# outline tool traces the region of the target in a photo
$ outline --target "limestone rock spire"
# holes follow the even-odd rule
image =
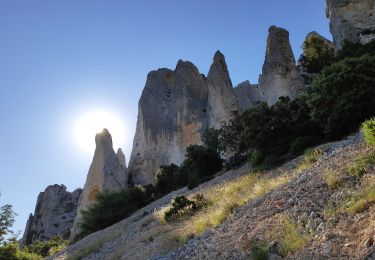
[[[207,119],[209,128],[220,128],[220,123],[223,121],[229,121],[238,111],[238,106],[232,83],[227,66],[224,55],[219,51],[217,51],[214,56],[213,62],[211,66],[207,77],[208,93]]]
[[[259,80],[259,87],[262,93],[264,101],[268,103],[268,105],[272,105],[277,101],[279,97],[284,96],[292,98],[296,97],[304,91],[304,85],[302,79],[297,70],[295,58],[289,40],[289,32],[283,28],[279,28],[275,26],[270,26],[267,42],[266,55],[265,60]]]
[[[127,187],[127,179],[126,168],[124,167],[125,161],[125,155],[122,162],[119,160],[119,156],[114,152],[112,144],[112,137],[107,129],[103,129],[103,131],[95,135],[96,148],[93,159],[87,175],[86,183],[85,183],[82,194],[79,201],[77,216],[75,219],[70,238],[72,239],[79,234],[82,217],[81,211],[87,209],[96,199],[96,195],[100,192],[113,192],[118,191]],[[122,150],[120,154],[121,157]]]

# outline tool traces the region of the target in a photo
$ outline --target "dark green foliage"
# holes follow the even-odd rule
[[[274,105],[269,107],[264,103],[260,103],[256,106],[244,112],[228,124],[223,126],[222,133],[220,137],[221,147],[230,147],[230,151],[238,157],[249,154],[256,149],[259,162],[260,160],[259,155],[266,156],[281,156],[288,153],[292,145],[296,148],[295,140],[299,138],[298,148],[299,152],[303,151],[312,141],[320,139],[320,130],[310,118],[310,111],[306,103],[306,97],[302,96],[291,101],[289,98],[282,98]],[[237,140],[233,142],[233,136],[237,136]]]
[[[192,201],[188,199],[184,196],[178,196],[174,198],[173,198],[171,204],[172,202],[172,207],[167,211],[165,212],[164,217],[166,221],[171,221],[176,219],[182,216],[195,211],[197,207],[194,201]]]
[[[362,131],[364,135],[364,137],[367,143],[372,146],[375,146],[375,118],[372,118],[372,119],[365,121],[362,125]]]
[[[251,254],[252,258],[250,259],[257,260],[267,260],[269,256],[269,254],[268,250],[262,247],[256,246],[255,246],[251,248]]]
[[[250,156],[249,160],[252,166],[257,166],[261,163],[262,159],[262,154],[256,149],[255,150],[254,149],[250,155]]]
[[[189,183],[188,182],[186,174],[182,174],[177,165],[173,164],[172,164],[168,166],[161,166],[159,170],[156,175],[156,184],[155,189],[159,197],[160,196],[167,194],[172,191],[185,186]]]
[[[312,34],[307,37],[302,47],[303,51],[303,56],[302,63],[307,69],[308,73],[319,73],[324,67],[329,65],[333,63],[335,59],[335,52],[333,47],[327,41],[316,35]]]
[[[83,220],[81,226],[83,236],[105,228],[116,223],[132,214],[132,213],[146,205],[152,201],[151,194],[152,192],[140,186],[135,186],[133,187],[129,187],[119,192],[111,193],[99,193],[97,197],[97,201],[86,210],[88,211],[83,211]]]
[[[345,41],[341,50],[338,52],[336,60],[338,61],[346,58],[353,57],[360,57],[368,54],[369,55],[375,55],[375,41],[371,41],[370,43],[363,45],[359,43],[353,43],[346,41]]]
[[[211,128],[209,128],[205,130],[203,137],[203,142],[205,147],[214,151],[217,152],[219,148],[219,138],[220,130],[215,129]]]
[[[17,260],[17,253],[19,249],[17,243],[15,242],[13,243],[7,243],[1,246],[0,247],[0,259],[3,260]]]
[[[36,241],[31,244],[31,245],[27,246],[26,250],[30,253],[34,253],[35,254],[43,256],[41,257],[46,257],[55,253],[56,253],[66,247],[69,243],[69,241],[63,239],[59,236],[53,236],[50,240],[46,241]]]
[[[242,165],[246,162],[247,158],[245,155],[237,154],[235,155],[230,157],[225,163],[225,168],[226,170],[235,169]]]
[[[324,69],[320,75],[316,77],[309,91],[309,97],[307,101],[310,108],[312,117],[324,130],[324,132],[329,139],[338,139],[357,130],[361,122],[375,115],[375,56],[366,55],[359,58],[348,58],[340,61]]]
[[[180,168],[181,174],[186,174],[188,181],[188,188],[194,188],[199,184],[208,180],[212,178],[214,174],[222,169],[222,160],[217,152],[214,151],[203,146],[196,145],[192,145],[186,148],[186,158],[181,167]]]

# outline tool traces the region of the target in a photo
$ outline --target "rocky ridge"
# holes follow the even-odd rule
[[[51,185],[46,188],[45,191],[39,194],[34,214],[30,214],[23,236],[20,242],[21,246],[24,246],[38,240],[48,240],[55,235],[58,235],[65,239],[68,239],[70,235],[70,230],[73,224],[77,211],[78,200],[83,190],[79,189],[69,193],[64,185]]]

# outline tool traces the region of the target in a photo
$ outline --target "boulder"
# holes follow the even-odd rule
[[[249,109],[254,106],[257,102],[263,101],[263,99],[262,94],[258,85],[253,85],[248,81],[246,81],[241,83],[237,86],[234,89],[238,105],[240,111],[243,111]]]

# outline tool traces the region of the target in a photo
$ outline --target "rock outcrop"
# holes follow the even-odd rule
[[[49,240],[53,235],[58,235],[65,239],[69,238],[70,234],[70,230],[73,224],[74,219],[76,216],[78,203],[82,190],[78,189],[73,192],[68,192],[64,185],[51,185],[46,188],[45,191],[39,194],[34,214],[30,214],[23,236],[20,242],[22,246],[28,245],[37,240]]]
[[[238,111],[238,105],[230,77],[225,60],[225,56],[218,51],[215,56],[207,77],[208,91],[207,118],[208,122],[208,127],[217,129],[220,128],[220,123],[223,121],[227,121],[231,119]]]
[[[326,10],[327,16],[330,20],[330,30],[333,36],[334,43],[339,50],[341,48],[345,40],[354,43],[360,43],[365,44],[375,39],[375,0],[326,0],[327,6]]]
[[[268,105],[272,105],[277,101],[279,97],[284,96],[294,98],[304,92],[304,84],[297,70],[295,58],[289,40],[289,32],[286,30],[272,25],[269,30],[269,36],[268,34],[265,62],[259,80],[259,88],[262,94],[262,98]]]
[[[74,239],[80,232],[80,226],[82,219],[82,210],[86,210],[96,199],[96,195],[100,192],[113,192],[118,191],[127,187],[127,170],[125,167],[125,157],[120,149],[117,153],[114,152],[112,142],[112,138],[107,129],[103,129],[103,131],[95,136],[96,147],[94,155],[82,193],[78,205],[78,211],[71,232],[70,239]]]
[[[138,105],[138,116],[136,132],[133,143],[133,149],[129,164],[129,172],[133,183],[140,184],[154,183],[154,172],[162,165],[168,165],[172,163],[179,164],[184,160],[185,150],[188,145],[201,143],[201,135],[206,121],[208,90],[206,79],[192,63],[180,60],[174,70],[164,69],[153,71],[148,74],[147,81]]]
[[[248,81],[246,81],[241,83],[236,87],[235,86],[234,90],[237,100],[238,106],[240,111],[243,111],[249,109],[254,106],[257,102],[263,101],[263,97],[259,87],[258,85],[253,85]]]
[[[238,107],[224,56],[218,51],[215,56],[207,78],[201,74],[191,62],[179,61],[175,70],[161,69],[149,73],[146,84],[139,102],[137,128],[133,144],[133,148],[129,166],[129,173],[134,184],[145,184],[154,183],[154,174],[161,165],[168,165],[172,163],[179,165],[184,161],[186,149],[190,144],[202,144],[202,135],[206,127],[218,128],[221,121],[230,119],[238,112]]]

